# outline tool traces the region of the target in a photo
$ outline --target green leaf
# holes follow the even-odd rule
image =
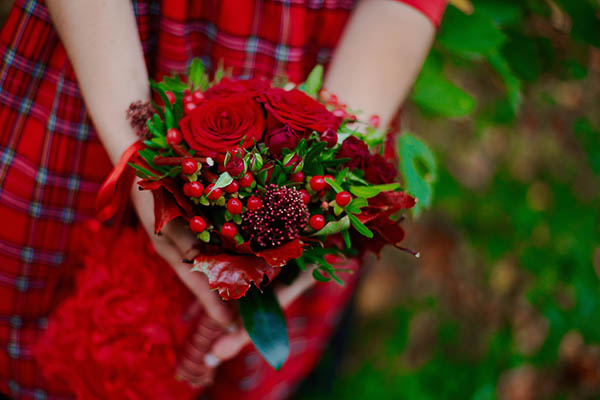
[[[344,190],[336,181],[329,178],[325,178],[326,183],[328,183],[336,192],[337,193],[344,191]]]
[[[451,53],[464,56],[483,55],[487,55],[497,50],[505,41],[506,37],[493,20],[486,15],[477,11],[470,15],[467,15],[453,6],[449,6],[446,11],[437,39],[442,46]]]
[[[223,188],[229,185],[234,180],[228,172],[224,172],[219,176],[212,189],[209,193],[210,193],[215,189],[219,188]]]
[[[460,117],[468,115],[472,113],[475,107],[475,99],[469,94],[447,79],[444,75],[441,67],[431,55],[426,61],[413,87],[411,94],[411,100],[425,111],[445,117]]]
[[[151,171],[147,169],[137,165],[129,162],[128,165],[132,167],[138,172],[143,175],[142,177],[147,179],[148,178],[158,178],[158,175],[155,174]]]
[[[359,214],[362,207],[364,207],[368,206],[368,202],[365,198],[357,197],[352,200],[346,207],[346,212],[348,212],[354,214]]]
[[[276,297],[271,288],[268,288],[261,293],[254,286],[238,301],[240,312],[244,325],[252,341],[259,352],[270,365],[278,371],[287,359],[289,354],[289,345],[288,332],[285,319],[283,313]]]
[[[208,79],[205,73],[204,66],[202,62],[199,58],[194,58],[191,63],[189,69],[188,73],[190,82],[194,87],[194,89],[200,88],[201,90],[205,90],[208,83]]]
[[[320,89],[322,84],[323,74],[323,65],[316,65],[311,72],[308,77],[304,85],[304,90],[309,96],[316,97]]]
[[[358,218],[351,214],[348,214],[349,219],[353,227],[361,234],[369,238],[373,238],[373,232],[362,223],[358,220]]]
[[[320,270],[315,268],[312,273],[314,279],[320,282],[328,282],[332,279],[330,278],[325,276],[319,271]]]
[[[432,152],[426,144],[409,133],[404,133],[399,137],[398,144],[398,150],[400,157],[400,171],[403,177],[405,184],[405,189],[418,200],[417,204],[413,207],[413,214],[418,215],[425,208],[431,206],[433,195],[433,185],[437,178],[437,162]]]
[[[348,230],[344,230],[346,231],[341,231],[342,236],[344,240],[345,244],[348,249],[352,248],[350,234]]]
[[[175,125],[173,116],[172,112],[169,108],[165,107],[164,111],[165,115],[165,122],[167,129],[170,129],[174,127]]]
[[[401,186],[397,183],[393,183],[389,184],[378,185],[364,186],[350,186],[350,192],[358,197],[367,198],[375,197],[380,193],[386,191],[392,191],[397,189]]]
[[[322,229],[312,234],[311,236],[328,236],[346,230],[350,227],[350,222],[348,216],[345,216],[339,220],[332,221],[327,223]]]

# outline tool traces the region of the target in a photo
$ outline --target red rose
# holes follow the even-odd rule
[[[299,90],[295,89],[288,91],[278,88],[273,88],[266,91],[263,97],[265,103],[265,107],[269,112],[269,117],[281,123],[288,124],[293,129],[299,131],[316,131],[321,133],[329,129],[337,130],[340,120],[323,105]]]
[[[239,94],[245,94],[251,97],[258,96],[260,95],[270,88],[270,83],[266,80],[258,78],[246,80],[236,80],[227,78],[223,78],[220,82],[207,90],[204,94],[206,99],[210,99],[220,97],[227,97]]]
[[[186,142],[190,148],[198,151],[199,155],[215,157],[218,153],[236,150],[245,136],[243,147],[248,147],[252,146],[261,139],[264,129],[264,120],[262,107],[250,97],[245,95],[236,95],[224,98],[217,98],[205,101],[199,105],[187,116],[180,121],[180,128]]]
[[[375,184],[393,183],[398,174],[394,164],[385,160],[379,153],[374,155],[371,155],[367,158],[366,163],[365,179],[369,182]]]
[[[366,167],[366,162],[370,155],[367,144],[361,140],[353,136],[349,136],[342,144],[336,155],[337,158],[348,158],[351,160],[346,163],[347,167],[351,169],[359,169],[364,170]]]
[[[272,130],[265,135],[264,140],[265,143],[269,149],[269,152],[274,155],[280,155],[285,147],[291,150],[295,148],[298,141],[298,137],[297,133],[287,124],[279,128]]]

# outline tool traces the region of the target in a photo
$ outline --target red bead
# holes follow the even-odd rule
[[[316,230],[319,230],[323,228],[325,224],[325,218],[321,215],[317,214],[310,217],[309,223],[310,227]]]
[[[189,188],[190,196],[198,198],[202,196],[204,189],[203,185],[199,182],[195,181],[196,182],[192,182],[186,183],[187,186],[189,183]],[[184,186],[184,192],[185,190],[185,185]]]
[[[244,188],[250,187],[252,185],[253,181],[253,177],[251,173],[247,172],[243,175],[243,177],[239,179],[239,185]]]
[[[228,200],[227,205],[227,211],[228,211],[232,214],[239,214],[242,212],[243,206],[242,202],[235,198],[233,198]]]
[[[304,182],[305,174],[301,171],[290,175],[290,177],[289,177],[291,181],[296,183],[300,183]]]
[[[352,198],[350,193],[346,191],[343,191],[338,193],[337,192],[335,200],[337,204],[341,207],[344,207],[349,204]]]
[[[189,223],[190,229],[194,232],[198,233],[202,232],[206,229],[207,225],[206,221],[202,217],[198,216],[194,216],[190,221]]]
[[[205,194],[209,200],[216,200],[222,195],[222,191],[219,187],[213,190],[214,184],[209,184],[205,189]]]
[[[188,158],[183,160],[181,164],[182,170],[183,173],[189,175],[193,174],[197,171],[198,165],[196,161],[190,158]]]
[[[237,181],[233,180],[229,185],[224,188],[225,192],[229,193],[229,194],[237,192],[239,188],[239,184]]]
[[[236,225],[232,223],[228,222],[221,227],[221,234],[226,237],[229,238],[234,238],[236,235],[238,231]]]
[[[190,113],[197,107],[196,104],[192,102],[193,103],[186,103],[184,106],[184,110],[185,114],[189,114]]]
[[[311,198],[307,191],[303,189],[300,191],[301,197],[301,198],[304,204],[306,204],[310,203],[311,199]]]
[[[337,109],[333,111],[334,116],[338,118],[345,118],[347,114],[346,113],[346,112],[340,109]]]
[[[187,96],[191,94],[191,92],[189,88],[186,88],[183,93],[185,97],[186,96]]]
[[[166,140],[168,144],[177,144],[181,143],[182,139],[182,136],[178,129],[172,128],[167,131],[166,138]]]
[[[170,91],[166,91],[165,94],[170,104],[174,104],[176,100],[176,98],[174,94]]]
[[[190,93],[189,95],[185,95],[183,99],[183,103],[184,105],[192,103],[194,103],[194,99],[192,95]]]
[[[197,104],[203,101],[205,98],[205,97],[201,90],[197,90],[192,93],[192,95],[193,101]]]
[[[310,181],[310,187],[315,191],[319,191],[324,189],[326,185],[326,183],[323,177],[318,175],[317,176],[313,176]]]
[[[253,211],[255,211],[261,208],[263,204],[261,199],[255,196],[251,196],[247,201],[247,206],[248,210]]]

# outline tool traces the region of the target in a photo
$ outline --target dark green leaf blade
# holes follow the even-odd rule
[[[254,287],[247,291],[245,296],[238,300],[241,316],[245,327],[252,341],[259,352],[270,365],[278,371],[287,359],[289,354],[289,342],[287,326],[282,310],[276,297],[272,289],[268,288],[261,293]]]

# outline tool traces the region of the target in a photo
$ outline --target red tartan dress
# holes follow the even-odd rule
[[[61,267],[71,248],[71,235],[76,224],[93,216],[96,193],[112,166],[90,122],[71,66],[43,2],[39,0],[17,0],[0,35],[0,184],[0,391],[15,399],[54,399],[73,398],[43,379],[32,355],[32,347],[41,333],[70,273]],[[354,5],[353,0],[133,0],[133,4],[150,74],[156,79],[171,71],[184,72],[193,57],[199,57],[210,69],[221,60],[239,77],[285,75],[293,81],[301,81],[315,64],[327,62]],[[210,398],[251,399],[285,398],[314,366],[355,286],[356,279],[349,278],[344,288],[334,284],[319,284],[289,307],[286,312],[290,332],[291,356],[280,372],[274,372],[249,345],[236,359],[220,367],[217,383],[207,392]],[[444,9],[443,0],[403,0],[428,15],[437,26]]]

